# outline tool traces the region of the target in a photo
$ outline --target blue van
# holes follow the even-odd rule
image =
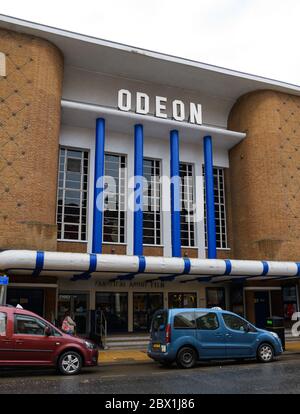
[[[151,328],[151,337],[147,352],[149,357],[163,365],[170,365],[175,361],[180,368],[192,368],[198,360],[257,358],[259,362],[271,362],[275,356],[280,355],[283,351],[281,341],[276,333],[259,329],[243,318],[231,312],[225,311],[219,308],[210,309],[169,309],[157,311],[153,316]]]

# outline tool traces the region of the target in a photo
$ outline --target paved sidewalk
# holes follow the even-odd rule
[[[300,353],[300,341],[287,341],[286,343],[286,347],[285,351],[287,352],[296,353]]]
[[[99,358],[99,362],[102,363],[122,363],[133,362],[149,362],[153,361],[147,356],[147,354],[145,350],[137,350],[131,349],[129,350],[100,350]]]
[[[147,355],[146,350],[136,350],[132,349],[128,350],[111,350],[100,350],[99,363],[103,364],[122,363],[138,363],[153,362]],[[300,341],[288,341],[286,344],[286,348],[285,352],[289,354],[295,353],[300,354]]]

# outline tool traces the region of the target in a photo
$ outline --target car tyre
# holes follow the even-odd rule
[[[59,358],[58,363],[58,369],[61,374],[66,375],[78,375],[82,368],[82,358],[80,354],[74,351],[66,351],[66,352],[62,354]]]
[[[196,352],[193,348],[189,347],[182,347],[184,348],[180,349],[177,355],[176,362],[178,367],[181,368],[186,369],[193,368],[195,365],[197,361],[197,357]]]
[[[272,362],[274,358],[274,352],[273,348],[270,344],[266,343],[262,343],[259,347],[257,351],[257,358],[259,362],[266,363]]]

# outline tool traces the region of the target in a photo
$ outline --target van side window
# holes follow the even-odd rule
[[[41,321],[33,317],[20,315],[15,315],[15,319],[14,330],[15,334],[16,334],[38,335],[43,336],[45,331],[46,325]]]
[[[7,326],[7,314],[3,312],[0,312],[0,336],[6,336]]]
[[[247,326],[249,326],[249,324],[247,322],[240,318],[234,315],[228,314],[222,314],[224,321],[227,327],[233,330],[242,331],[244,331]]]
[[[181,329],[195,329],[195,313],[193,312],[183,312],[175,315],[174,320],[174,328]]]
[[[215,330],[219,328],[219,324],[217,314],[212,312],[207,313],[203,312],[195,312],[196,314],[196,321],[197,329],[204,330]]]

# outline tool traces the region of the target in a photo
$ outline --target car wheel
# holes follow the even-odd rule
[[[60,372],[64,375],[74,375],[78,374],[81,370],[82,366],[82,358],[77,352],[73,351],[68,351],[66,352],[60,356],[58,363],[58,368]]]
[[[267,343],[264,343],[260,345],[257,352],[257,357],[260,362],[266,363],[271,362],[274,358],[274,354],[273,347]]]
[[[197,359],[196,353],[194,349],[189,347],[184,347],[178,352],[176,360],[178,367],[186,369],[194,367],[196,363]]]

